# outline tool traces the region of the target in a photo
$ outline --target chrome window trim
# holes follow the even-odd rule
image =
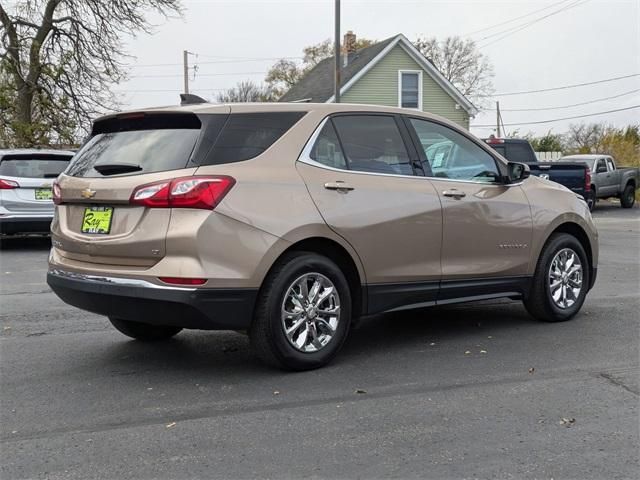
[[[100,284],[107,284],[127,287],[139,287],[165,290],[182,291],[195,291],[197,288],[178,287],[158,285],[145,280],[119,277],[109,277],[86,274],[54,268],[50,268],[48,273],[59,277],[83,281]]]
[[[516,184],[492,183],[481,182],[470,180],[459,180],[439,177],[415,175],[392,174],[373,172],[367,172],[356,170],[341,169],[325,165],[312,159],[310,154],[316,141],[325,125],[329,120],[331,116],[326,116],[316,128],[310,137],[298,158],[297,161],[315,167],[337,172],[355,174],[377,176],[397,178],[401,178],[422,179],[449,182],[477,184],[477,185],[492,186],[510,187],[522,185],[522,181]],[[344,114],[349,112],[340,112]],[[359,115],[363,112],[357,112]]]

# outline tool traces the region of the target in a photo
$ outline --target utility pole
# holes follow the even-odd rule
[[[499,101],[496,101],[496,112],[497,132],[497,137],[501,139],[501,119],[500,106]]]
[[[334,52],[335,60],[334,97],[334,103],[340,103],[340,97],[341,77],[340,73],[341,67],[340,53],[341,53],[340,24],[340,0],[335,0],[335,46],[335,54]]]
[[[189,81],[188,77],[189,73],[188,58],[189,53],[187,50],[183,50],[183,67],[184,89],[184,93],[187,94],[189,93]]]

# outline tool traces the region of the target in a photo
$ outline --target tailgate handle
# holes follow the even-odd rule
[[[466,196],[466,193],[463,192],[455,189],[450,189],[452,190],[446,190],[442,192],[443,196],[447,197],[451,197],[457,199],[458,199],[462,198]]]
[[[339,192],[345,193],[349,191],[354,190],[354,187],[351,186],[344,182],[340,181],[335,181],[337,182],[328,182],[324,184],[324,188],[330,190],[335,190]]]

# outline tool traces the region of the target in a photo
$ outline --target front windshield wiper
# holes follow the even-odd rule
[[[144,170],[140,165],[132,164],[120,163],[118,164],[105,164],[95,165],[93,168],[101,174],[106,176],[111,175],[134,172]]]

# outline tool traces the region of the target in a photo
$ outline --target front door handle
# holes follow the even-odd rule
[[[458,199],[462,198],[466,196],[466,193],[463,192],[455,189],[450,189],[452,190],[446,190],[442,192],[443,196],[447,197],[451,197],[457,199]]]
[[[337,182],[328,182],[324,184],[324,188],[330,190],[335,190],[339,192],[345,193],[349,191],[354,190],[354,187],[351,186],[344,182],[340,181],[335,181]]]

